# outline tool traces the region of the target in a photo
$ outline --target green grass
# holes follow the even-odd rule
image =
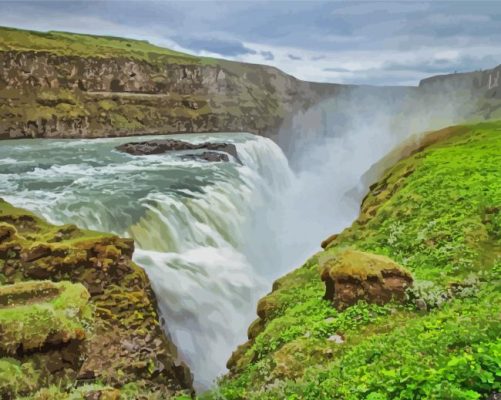
[[[61,56],[73,56],[107,58],[124,57],[155,64],[166,63],[198,63],[204,61],[205,59],[153,45],[146,41],[107,36],[101,36],[50,31],[45,32],[30,31],[4,27],[0,27],[0,51],[28,51],[47,52]]]
[[[343,399],[347,400],[420,399],[480,399],[500,390],[501,350],[500,300],[501,236],[501,121],[453,128],[436,143],[396,163],[371,190],[364,200],[358,220],[332,241],[326,250],[315,255],[303,266],[277,281],[272,293],[260,301],[258,310],[261,320],[254,325],[253,339],[240,349],[232,360],[232,373],[222,379],[217,389],[204,397],[214,399]],[[390,303],[382,306],[362,302],[341,312],[322,299],[326,288],[321,281],[319,261],[329,258],[346,248],[387,256],[411,272],[415,280],[414,288],[408,291],[408,301],[403,304]],[[343,344],[330,339],[334,334],[343,337]]]

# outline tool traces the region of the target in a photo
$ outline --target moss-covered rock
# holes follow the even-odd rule
[[[90,323],[92,311],[88,304],[89,294],[83,285],[66,282],[55,283],[46,281],[40,282],[25,282],[0,287],[0,353],[13,355],[36,350],[41,350],[44,346],[65,344],[72,340],[82,341],[86,336],[85,325]]]
[[[99,382],[119,389],[131,383],[138,384],[138,395],[152,393],[167,398],[179,392],[192,393],[192,377],[186,365],[178,360],[176,348],[165,336],[159,322],[156,300],[144,270],[132,262],[133,241],[107,234],[79,229],[73,225],[55,226],[31,213],[0,200],[0,230],[5,233],[0,243],[0,283],[7,286],[0,286],[0,360],[5,356],[14,357],[21,366],[29,366],[38,378],[34,381],[28,379],[29,385],[19,385],[15,393],[23,395],[45,387]],[[5,389],[0,395],[10,399],[14,392]],[[93,309],[93,319],[88,318],[89,309]]]
[[[319,258],[319,264],[322,271],[320,275],[326,286],[325,299],[331,301],[335,307],[341,310],[356,303],[360,300],[364,300],[369,303],[384,304],[392,300],[404,301],[406,289],[412,285],[413,278],[410,273],[401,266],[387,257],[351,249],[347,249],[334,254],[326,254]]]

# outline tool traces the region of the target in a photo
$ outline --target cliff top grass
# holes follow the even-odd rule
[[[51,224],[29,211],[12,205],[1,198],[0,199],[0,247],[3,242],[15,241],[22,245],[34,245],[38,243],[47,243],[73,245],[81,242],[104,237],[111,238],[115,235],[77,228],[75,225],[70,224],[59,226]]]
[[[72,340],[81,340],[85,338],[85,328],[86,322],[91,320],[92,311],[88,304],[89,294],[82,284],[73,284],[69,282],[30,281],[10,285],[0,286],[0,330],[2,334],[0,344],[0,353],[15,355],[18,351],[25,352],[39,349],[45,345],[66,343]]]
[[[450,128],[450,132],[394,164],[371,189],[363,202],[359,219],[330,242],[328,248],[312,257],[300,268],[279,279],[274,285],[274,291],[260,301],[261,319],[250,327],[252,339],[236,351],[231,361],[231,373],[220,381],[218,388],[206,397],[213,399],[363,400],[418,399],[482,399],[501,390],[499,375],[501,367],[501,286],[501,120]],[[347,248],[389,257],[412,273],[415,279],[405,304],[389,303],[384,305],[368,304],[362,301],[341,312],[322,299],[326,288],[320,278],[322,260],[332,257]]]
[[[47,52],[61,56],[73,56],[107,58],[123,57],[141,61],[146,61],[153,64],[160,63],[198,63],[202,61],[208,61],[212,59],[198,57],[157,46],[143,40],[137,40],[114,37],[51,31],[47,32],[31,31],[5,27],[0,27],[0,51],[26,51]]]

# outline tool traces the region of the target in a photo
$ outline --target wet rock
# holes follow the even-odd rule
[[[229,161],[228,155],[232,156],[238,163],[242,164],[237,152],[235,145],[230,143],[210,143],[210,142],[195,144],[178,140],[169,139],[165,140],[154,140],[150,141],[126,143],[116,147],[117,150],[123,152],[133,155],[146,155],[195,150],[203,150],[204,152],[200,154],[187,154],[181,156],[191,159],[196,157],[210,161]]]
[[[403,302],[405,298],[405,291],[413,284],[413,279],[410,273],[389,258],[369,253],[348,249],[335,254],[325,255],[320,259],[321,273],[321,278],[325,282],[326,290],[324,298],[330,301],[339,310],[343,310],[361,300],[382,305],[393,300]]]
[[[181,158],[183,160],[194,160],[198,161],[219,162],[228,162],[230,161],[228,155],[223,153],[215,152],[202,152],[204,153],[196,154],[190,154],[182,155]]]

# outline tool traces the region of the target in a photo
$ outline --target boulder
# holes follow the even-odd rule
[[[343,310],[361,300],[381,305],[393,300],[401,302],[405,300],[405,290],[412,285],[413,279],[410,273],[401,266],[389,258],[382,256],[356,250],[348,249],[334,254],[326,254],[320,257],[321,278],[325,283],[326,290],[324,298],[330,301],[339,310]]]
[[[183,160],[208,161],[209,162],[229,162],[229,158],[227,154],[219,152],[209,151],[204,151],[206,152],[190,154],[182,155],[181,158]]]
[[[155,140],[139,142],[134,142],[126,143],[116,147],[117,150],[123,152],[133,155],[142,155],[163,154],[165,153],[198,150],[203,150],[204,152],[200,154],[188,154],[183,156],[192,159],[195,155],[207,161],[229,161],[228,157],[221,157],[221,153],[225,153],[233,157],[238,163],[242,164],[237,152],[235,145],[230,143],[214,143],[208,142],[196,144],[178,140],[170,139],[165,140]]]

